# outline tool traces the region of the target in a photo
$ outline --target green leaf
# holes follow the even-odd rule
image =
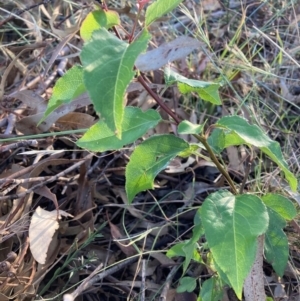
[[[225,143],[224,147],[226,148],[230,146],[237,145],[245,144],[246,142],[237,134],[233,131],[225,131]]]
[[[161,119],[160,114],[154,110],[151,109],[144,112],[140,109],[136,107],[126,107],[125,110],[124,117],[122,125],[122,138],[119,140],[115,133],[108,127],[104,121],[100,121],[89,129],[82,138],[77,141],[78,146],[91,151],[101,152],[109,150],[116,150],[121,148],[125,145],[129,144],[135,141],[139,138],[143,136],[149,129],[155,127]]]
[[[48,103],[47,109],[40,123],[51,113],[56,109],[63,104],[69,103],[75,98],[82,94],[86,91],[83,81],[83,70],[81,66],[74,66],[66,72],[63,77],[59,78],[54,87],[52,95]]]
[[[268,227],[268,214],[265,206],[261,199],[254,195],[249,195],[245,194],[236,196],[227,191],[219,191],[209,195],[205,200],[202,206],[200,213],[208,245],[211,251],[216,264],[226,275],[231,285],[240,300],[241,299],[244,280],[248,274],[255,259],[257,247],[257,237],[265,233]]]
[[[112,131],[116,131],[117,137],[121,139],[123,116],[124,118],[124,95],[128,85],[135,75],[134,67],[134,63],[138,55],[146,49],[150,36],[148,32],[144,30],[137,40],[130,44],[120,40],[103,28],[93,32],[92,37],[84,46],[81,54],[81,58],[84,68],[84,82],[96,110],[100,114],[102,119]]]
[[[197,93],[202,100],[208,101],[214,104],[218,105],[222,104],[219,94],[218,90],[220,86],[220,84],[209,82],[205,82],[197,80],[189,79],[185,77],[180,75],[172,70],[168,67],[169,68],[165,68],[165,81],[168,86],[172,84],[177,83],[179,89],[181,93],[185,94],[193,92]]]
[[[170,258],[181,256],[181,257],[185,257],[186,254],[185,253],[183,249],[183,247],[188,243],[186,242],[180,242],[182,243],[178,243],[174,245],[167,251],[166,256]]]
[[[178,133],[181,134],[199,134],[203,131],[204,125],[205,124],[200,125],[196,124],[194,124],[186,120],[185,120],[181,122],[178,127]]]
[[[200,239],[204,234],[204,229],[202,223],[200,213],[201,209],[202,208],[198,209],[194,217],[194,223],[193,234],[191,238],[191,241],[194,243],[198,242]]]
[[[176,291],[179,293],[188,292],[193,292],[196,287],[196,279],[192,277],[184,277],[179,280],[180,285],[178,286]]]
[[[186,158],[192,156],[190,155],[196,154],[199,148],[201,147],[200,144],[190,144],[188,149],[185,150],[179,153],[178,152],[178,156],[183,157],[181,158]]]
[[[189,148],[189,144],[183,140],[175,136],[169,135],[157,135],[149,138],[136,147],[136,148],[132,154],[129,162],[126,168],[126,190],[129,202],[131,202],[136,194],[147,189],[153,189],[153,181],[157,174],[162,170],[167,167],[168,163],[180,152]]]
[[[184,262],[183,263],[183,274],[185,273],[192,259],[193,260],[197,262],[202,263],[203,263],[202,259],[200,255],[197,250],[198,249],[198,245],[196,243],[192,243],[189,239],[188,241],[182,242],[177,244],[173,246],[168,250],[166,254],[169,258],[176,257],[180,256],[185,258]]]
[[[197,249],[198,249],[198,244],[190,240],[184,245],[182,249],[183,249],[185,256],[185,260],[183,263],[183,274],[185,273],[191,261],[192,260],[193,260],[199,263],[203,263],[202,259]]]
[[[146,26],[148,26],[157,19],[161,17],[171,11],[179,5],[183,0],[157,0],[157,1],[150,5],[147,9],[145,18],[145,22]]]
[[[258,147],[263,152],[267,155],[281,168],[285,175],[286,179],[287,179],[292,190],[296,191],[297,187],[297,180],[293,174],[289,171],[288,166],[286,162],[283,157],[280,147],[279,143],[272,140],[256,125],[250,125],[244,118],[237,116],[227,116],[220,119],[217,123],[217,125],[233,131],[242,139],[248,144]],[[225,140],[230,141],[229,139]]]
[[[278,214],[269,208],[267,207],[270,221],[269,222],[269,226],[265,236],[265,244],[264,248],[267,261],[272,265],[275,271],[279,276],[283,276],[288,259],[289,252],[288,241],[283,229],[286,225],[285,220]]]
[[[212,149],[216,154],[220,154],[221,152],[225,147],[225,135],[224,130],[220,129],[214,129],[211,135],[208,137],[207,141],[210,146]]]
[[[266,206],[281,216],[283,219],[287,220],[291,220],[295,218],[297,214],[296,208],[295,207],[291,200],[279,194],[270,193],[263,196],[262,199]]]
[[[98,30],[96,29],[104,28],[108,29],[116,25],[120,25],[120,20],[119,16],[117,12],[111,10],[105,11],[101,9],[102,10],[96,10],[89,13],[83,22],[80,29],[80,35],[84,41],[86,41],[90,39],[92,35],[93,31]]]
[[[221,286],[220,283],[221,281],[215,275],[207,280],[204,281],[202,286],[200,290],[200,301],[217,301],[221,300],[223,295],[223,291]]]
[[[229,147],[229,146],[245,144],[245,141],[234,132],[229,130],[224,129],[216,128],[208,138],[208,142],[215,153],[219,154],[225,148]]]
[[[267,207],[269,214],[270,221],[268,229],[266,233],[265,244],[265,254],[268,261],[273,267],[275,271],[279,276],[283,276],[285,268],[287,263],[289,252],[288,241],[283,229],[286,225],[285,220],[291,220],[298,214],[292,202],[287,198],[283,196],[278,194],[274,194],[270,193],[262,197],[262,199]]]

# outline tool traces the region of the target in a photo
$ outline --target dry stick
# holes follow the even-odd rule
[[[44,0],[39,3],[35,4],[25,8],[25,9],[17,11],[17,12],[14,14],[18,16],[32,9],[41,5],[47,4],[53,1],[54,0]],[[4,20],[0,22],[0,27],[16,18],[13,14],[12,16],[10,16]]]
[[[123,155],[123,152],[120,152],[120,153],[111,159],[102,170],[102,171],[98,177],[97,177],[96,181],[99,181],[104,174],[107,170],[110,165]]]
[[[1,101],[4,95],[5,87],[6,80],[10,72],[15,65],[15,64],[17,60],[25,51],[26,50],[22,50],[18,55],[16,55],[14,59],[13,59],[5,70],[2,76],[0,84],[0,99]]]
[[[146,275],[146,261],[144,258],[142,261],[142,280],[141,284],[142,282],[141,289],[141,301],[145,301],[145,295],[146,287],[145,282],[146,278],[145,273]]]
[[[46,176],[44,177],[35,177],[23,179],[8,179],[10,180],[4,179],[0,179],[0,184],[6,183],[4,184],[8,185],[10,184],[14,184],[21,185],[19,184],[38,182],[43,182],[52,178],[52,176]],[[70,182],[76,180],[77,177],[78,179],[78,176],[73,176],[75,177],[69,178],[71,179],[63,177],[58,178],[58,180],[66,182]],[[4,191],[3,190],[0,194],[5,195]]]
[[[74,299],[83,292],[90,287],[89,282],[101,269],[103,266],[103,264],[101,262],[92,273],[86,278],[84,280],[72,294],[71,294]]]
[[[16,115],[11,113],[10,113],[8,117],[8,122],[6,130],[5,129],[4,135],[8,135],[12,134],[12,132],[15,126],[16,120]]]
[[[35,50],[39,48],[43,48],[47,46],[49,44],[46,42],[38,42],[34,43],[28,44],[21,46],[13,46],[9,47],[10,51],[15,52],[19,52],[23,50],[28,51]]]
[[[118,271],[131,264],[137,260],[137,257],[131,257],[122,262],[117,264],[113,267],[109,269],[105,270],[101,273],[92,277],[90,277],[96,270],[86,279],[84,281],[72,294],[65,294],[64,296],[64,300],[73,300],[80,294],[85,290],[92,286],[101,280],[110,275],[113,274]]]
[[[16,199],[24,197],[32,192],[34,192],[34,190],[42,187],[59,179],[59,177],[65,176],[67,174],[83,164],[84,164],[84,162],[92,158],[93,156],[93,154],[89,154],[81,161],[68,168],[62,172],[52,177],[44,182],[38,184],[30,188],[25,192],[18,194],[0,197],[0,201],[7,200]]]
[[[128,286],[122,285],[118,285],[119,289],[122,290],[134,299],[138,299],[138,294],[127,287]],[[110,282],[119,284],[120,281],[114,277],[109,275],[107,277],[106,275],[106,280]]]
[[[35,164],[30,166],[29,166],[7,177],[3,180],[7,180],[0,186],[0,190],[6,183],[9,183],[9,181],[15,178],[21,177],[22,176],[32,171],[36,166]],[[50,157],[40,161],[39,163],[43,163],[44,162],[49,161],[49,159],[56,159],[61,155],[59,154],[53,154],[55,155],[51,155]],[[1,181],[0,185],[2,183]]]
[[[3,152],[4,152],[17,148],[32,146],[37,146],[39,142],[35,139],[36,140],[30,140],[24,141],[13,143],[8,145],[0,146],[0,153]],[[45,140],[44,138],[43,140]]]
[[[173,267],[170,272],[168,276],[167,277],[165,284],[160,296],[159,301],[166,301],[166,297],[170,287],[171,282],[175,274],[180,267],[180,263],[179,265]],[[183,260],[178,260],[181,261]]]

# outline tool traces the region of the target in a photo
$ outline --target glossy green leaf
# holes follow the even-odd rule
[[[223,127],[230,130],[235,132],[245,143],[258,147],[263,152],[267,155],[282,169],[289,184],[294,191],[297,189],[297,180],[293,174],[289,171],[288,166],[282,154],[279,143],[270,139],[257,125],[250,125],[244,118],[237,116],[227,116],[220,119],[217,123],[218,126]],[[226,139],[228,143],[231,140]]]
[[[80,35],[84,41],[86,41],[90,39],[92,35],[93,31],[98,30],[96,29],[104,28],[108,29],[120,24],[120,20],[119,16],[117,12],[111,10],[105,11],[101,9],[102,10],[96,10],[89,13],[83,22],[80,29]]]
[[[215,262],[219,269],[226,274],[227,278],[238,297],[241,299],[244,280],[248,274],[255,259],[257,247],[257,237],[267,231],[269,220],[267,210],[261,199],[254,195],[245,194],[236,196],[227,191],[219,191],[209,195],[205,200],[202,206],[200,213],[207,241]]]
[[[196,287],[196,279],[192,277],[184,277],[179,280],[179,286],[178,286],[176,291],[179,293],[188,292],[193,292]]]
[[[157,0],[147,8],[145,19],[145,23],[147,27],[148,26],[157,19],[161,17],[171,11],[179,5],[183,0]]]
[[[175,72],[169,68],[165,68],[165,81],[168,86],[172,84],[177,83],[179,89],[181,93],[185,94],[193,92],[197,93],[202,100],[208,101],[214,104],[218,105],[222,104],[219,94],[218,90],[220,86],[219,84],[210,82],[206,82],[187,78]]]
[[[199,301],[218,301],[222,299],[223,293],[223,289],[220,282],[222,281],[215,276],[212,277],[204,281],[200,290]]]
[[[287,198],[281,195],[271,193],[261,197],[267,207],[269,214],[270,221],[268,229],[266,233],[265,240],[265,254],[268,261],[273,267],[276,272],[279,276],[283,276],[285,268],[287,264],[289,252],[288,241],[283,229],[286,225],[286,220],[292,220],[298,214],[292,202]]]
[[[203,131],[204,125],[205,124],[200,125],[196,124],[194,124],[186,120],[185,120],[181,122],[178,127],[178,133],[181,134],[199,134]]]
[[[86,91],[83,80],[83,71],[82,67],[77,65],[78,66],[74,66],[65,73],[63,77],[59,78],[54,86],[52,95],[48,103],[47,109],[40,123],[45,120],[47,116],[60,106],[70,102],[77,97],[82,94]]]
[[[129,162],[126,168],[126,190],[129,202],[131,202],[136,194],[147,189],[153,189],[153,183],[156,176],[160,171],[167,167],[168,163],[180,152],[189,148],[189,144],[183,140],[173,135],[157,135],[149,138],[136,147],[136,148],[132,154]]]
[[[100,121],[89,129],[82,138],[77,141],[77,145],[85,149],[92,151],[101,152],[109,150],[116,150],[121,148],[125,145],[132,143],[142,136],[150,129],[156,126],[161,119],[160,114],[154,110],[151,109],[144,112],[140,109],[136,107],[126,107],[122,126],[122,138],[119,140],[115,133],[107,126],[105,122]]]
[[[134,63],[138,55],[146,49],[150,36],[147,31],[143,31],[137,40],[130,44],[119,39],[105,29],[102,28],[93,32],[92,37],[84,46],[81,54],[81,58],[84,68],[84,82],[95,108],[97,112],[106,123],[111,130],[116,132],[118,138],[121,138],[122,130],[122,125],[124,114],[124,95],[128,85],[135,75],[134,67]]]

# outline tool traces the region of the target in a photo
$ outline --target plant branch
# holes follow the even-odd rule
[[[129,45],[131,43],[134,37],[134,33],[137,25],[138,20],[140,16],[141,10],[139,9],[136,17],[134,23],[131,34],[130,35],[128,41]]]
[[[210,146],[207,142],[206,138],[199,135],[192,135],[198,139],[198,141],[202,143],[209,154],[210,159],[211,159],[216,166],[217,168],[225,178],[230,186],[232,190],[235,195],[239,193],[238,192],[235,187],[234,183],[228,173],[220,163]]]
[[[210,159],[213,161],[218,169],[225,178],[230,186],[234,194],[238,194],[238,192],[235,187],[234,183],[228,173],[220,163],[213,151],[207,142],[206,138],[199,135],[194,135],[194,137],[199,140],[198,141],[202,143],[209,154]],[[172,117],[177,125],[181,122],[180,120],[172,110],[166,105],[164,103],[156,93],[152,91],[146,82],[143,76],[139,74],[138,79],[138,80],[146,90],[155,100],[168,115]]]
[[[152,91],[146,82],[143,76],[141,75],[139,75],[137,79],[146,90],[154,99],[168,115],[172,117],[176,124],[178,125],[181,121],[171,109],[164,103],[156,93]]]

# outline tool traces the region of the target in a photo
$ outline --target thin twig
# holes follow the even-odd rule
[[[251,168],[253,159],[252,157],[252,160],[249,160],[248,164],[247,164],[244,177],[239,190],[239,193],[242,194],[244,190],[248,177],[250,173]]]
[[[0,153],[3,152],[5,152],[14,149],[23,147],[36,146],[38,145],[38,141],[36,139],[34,140],[30,140],[24,141],[13,143],[8,145],[0,146]]]
[[[173,266],[173,267],[170,272],[166,279],[164,287],[160,295],[159,301],[166,301],[167,294],[169,290],[170,286],[172,280],[175,275],[175,274],[180,267],[182,265],[178,264],[180,265]]]
[[[15,11],[15,15],[12,15],[7,18],[4,20],[0,22],[0,27],[16,18],[16,16],[19,16],[24,13],[32,9],[41,5],[44,5],[49,3],[53,1],[54,0],[44,0],[36,4],[34,4],[16,12]]]
[[[44,186],[48,184],[58,180],[60,177],[64,176],[75,169],[79,167],[87,161],[93,157],[93,154],[88,154],[84,159],[68,168],[60,173],[52,177],[44,182],[38,184],[26,190],[25,192],[17,194],[0,197],[0,201],[15,199],[21,198],[29,194],[35,190]]]
[[[117,264],[113,267],[109,269],[105,270],[101,273],[97,275],[94,275],[95,273],[94,274],[95,271],[86,279],[84,281],[72,294],[65,294],[63,298],[65,300],[71,301],[73,300],[80,294],[84,291],[106,277],[113,274],[127,266],[131,264],[137,260],[137,257],[131,257],[124,261]],[[93,274],[93,277],[89,277],[92,275]],[[98,273],[99,269],[97,269]]]

